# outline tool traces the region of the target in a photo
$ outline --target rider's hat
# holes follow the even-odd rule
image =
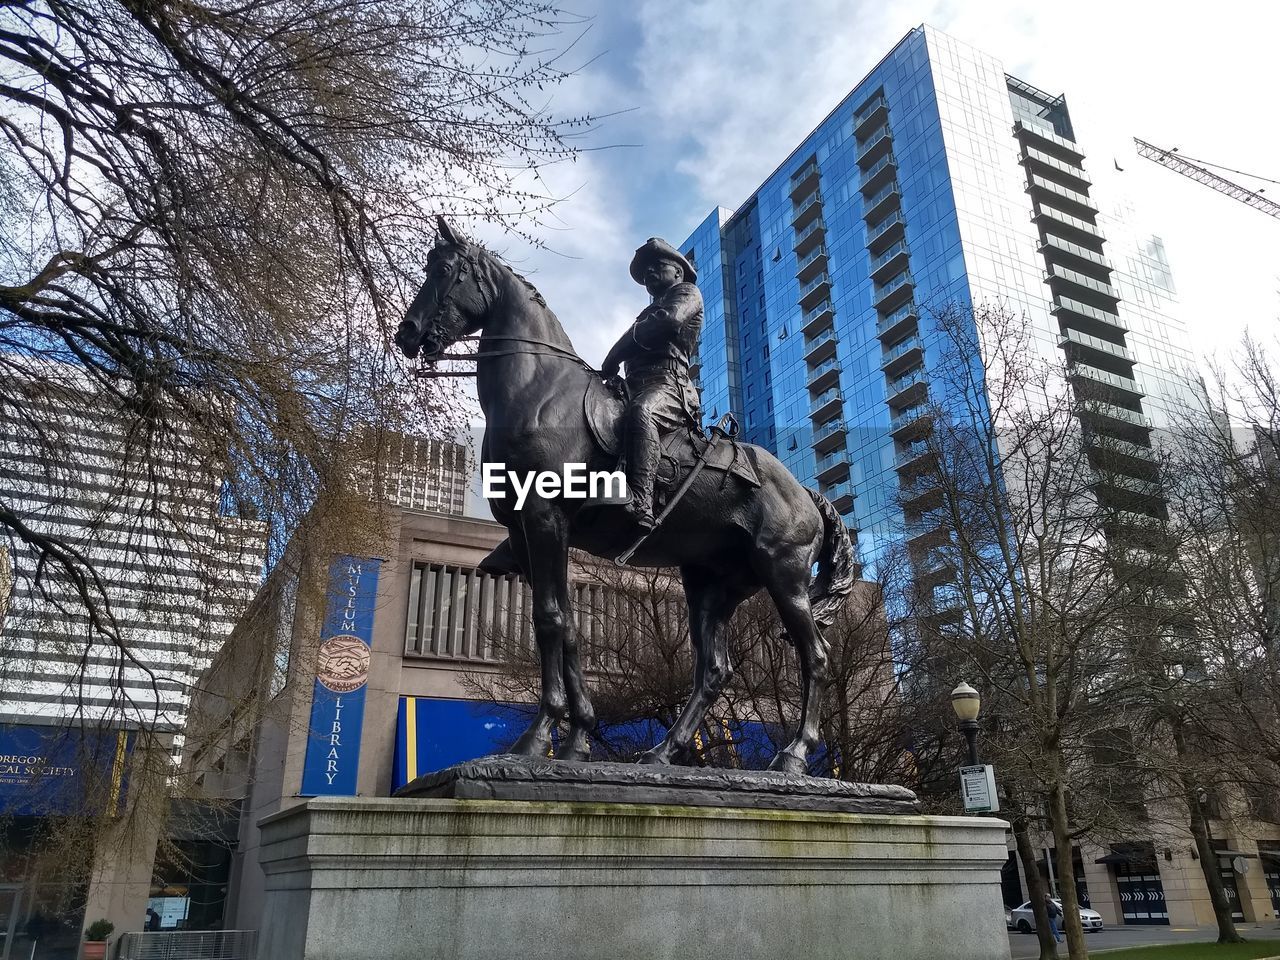
[[[656,260],[669,260],[679,265],[684,273],[684,280],[688,282],[696,282],[696,270],[685,256],[663,239],[657,238],[649,238],[646,243],[637,249],[630,265],[630,274],[636,282],[643,285],[645,269]]]

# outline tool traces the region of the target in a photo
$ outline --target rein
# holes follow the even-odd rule
[[[573,351],[539,339],[504,335],[459,338],[455,343],[482,341],[486,339],[493,341],[510,341],[543,347],[550,352],[529,351],[520,349],[490,350],[481,350],[472,354],[442,354],[427,362],[427,368],[420,368],[415,371],[417,377],[427,379],[445,377],[475,377],[478,371],[435,370],[433,365],[442,360],[458,360],[476,362],[482,359],[505,356],[526,355],[555,357],[576,362],[589,372],[599,375],[599,371],[595,370]]]

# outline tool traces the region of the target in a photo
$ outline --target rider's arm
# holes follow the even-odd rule
[[[681,283],[668,292],[659,302],[646,309],[638,319],[633,328],[634,338],[640,342],[645,349],[655,349],[679,335],[687,322],[694,318],[702,308],[702,297],[696,286],[690,283]]]
[[[632,334],[634,327],[627,330],[609,351],[602,365],[601,369],[606,378],[616,375],[622,363],[627,361],[641,351]]]

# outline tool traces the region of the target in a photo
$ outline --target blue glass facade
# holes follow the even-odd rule
[[[741,419],[746,438],[773,451],[797,477],[832,499],[857,535],[863,561],[872,564],[885,546],[900,541],[922,513],[910,509],[913,471],[927,424],[923,404],[952,405],[928,374],[944,342],[930,319],[943,305],[997,302],[1027,316],[1046,355],[1102,365],[1121,384],[1138,382],[1133,363],[1153,364],[1156,404],[1182,389],[1194,361],[1176,345],[1177,325],[1163,304],[1144,298],[1140,340],[1159,342],[1161,350],[1139,357],[1108,291],[1113,267],[1101,256],[1102,231],[1110,228],[1088,198],[1066,104],[1006,75],[999,62],[926,26],[911,31],[731,216],[718,209],[684,243],[697,261],[708,310],[699,372],[707,416],[731,410]],[[1148,292],[1159,286],[1159,250],[1135,245]],[[1145,418],[1142,391],[1115,397],[1134,417]],[[1126,287],[1121,263],[1113,283]]]

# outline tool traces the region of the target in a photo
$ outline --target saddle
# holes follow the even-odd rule
[[[739,444],[733,437],[709,439],[697,428],[697,419],[690,410],[688,423],[660,435],[661,456],[655,478],[654,507],[660,513],[699,458],[708,451],[702,469],[722,473],[722,484],[732,475],[755,488],[761,486],[753,446]],[[598,449],[617,467],[621,452],[621,421],[626,405],[621,396],[597,378],[590,378],[583,399],[584,419]],[[504,540],[478,564],[481,571],[495,575],[520,574],[522,570],[508,540]]]
[[[659,509],[704,452],[708,450],[704,468],[735,476],[754,487],[761,486],[752,448],[739,445],[736,440],[716,441],[707,438],[697,427],[697,417],[688,409],[688,423],[678,428],[663,432],[659,439],[661,454],[655,482],[655,507]],[[599,449],[617,463],[621,452],[621,420],[625,407],[624,400],[602,381],[591,377],[584,393],[584,418]]]

